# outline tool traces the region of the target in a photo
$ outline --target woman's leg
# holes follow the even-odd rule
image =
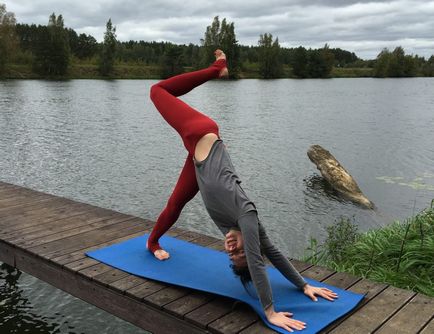
[[[192,108],[176,97],[190,91],[199,85],[211,79],[218,78],[222,72],[227,72],[225,59],[220,59],[206,69],[201,70],[176,76],[160,82],[151,87],[151,98],[156,107],[163,117],[180,135],[189,153],[184,166],[174,190],[165,208],[161,213],[148,240],[148,249],[153,253],[162,248],[158,243],[159,238],[173,225],[178,218],[185,204],[195,196],[198,190],[193,160],[196,144],[203,136],[209,133],[213,133],[218,136],[218,126],[213,120]],[[168,254],[163,251],[162,257],[167,258]]]
[[[194,155],[195,146],[200,139],[208,133],[215,133],[218,137],[218,126],[212,119],[196,110],[176,97],[186,93],[201,84],[209,80],[219,77],[220,71],[226,67],[226,63],[225,59],[220,59],[206,69],[179,75],[160,82],[151,87],[151,99],[162,116],[180,135],[186,148],[190,154]]]
[[[198,191],[198,187],[196,179],[195,170],[192,155],[189,153],[176,185],[165,207],[159,216],[155,225],[148,239],[147,248],[153,253],[161,248],[158,242],[159,238],[173,225],[178,218],[184,206],[195,196]]]
[[[175,76],[159,82],[156,85],[161,87],[167,91],[170,94],[176,97],[183,95],[187,93],[196,87],[212,79],[219,78],[221,72],[226,66],[226,59],[220,59],[215,61],[212,65],[207,68],[200,70],[182,74]]]

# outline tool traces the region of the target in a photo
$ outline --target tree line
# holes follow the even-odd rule
[[[228,58],[229,73],[232,78],[239,78],[244,71],[256,72],[258,77],[265,78],[295,77],[304,78],[329,78],[333,68],[367,67],[373,69],[374,77],[434,75],[434,57],[427,60],[421,57],[404,54],[404,50],[400,47],[391,52],[386,49],[381,52],[375,60],[362,60],[351,52],[337,48],[330,48],[327,44],[321,49],[307,49],[301,46],[296,48],[281,48],[278,37],[266,32],[260,35],[256,46],[244,46],[239,44],[236,38],[234,23],[216,16],[206,30],[199,44],[178,45],[169,42],[129,41],[123,42],[117,40],[116,29],[111,20],[107,20],[103,43],[98,43],[93,36],[85,34],[77,34],[73,29],[65,27],[63,16],[54,13],[49,16],[47,25],[21,24],[16,22],[14,14],[6,11],[5,5],[0,5],[0,74],[5,71],[8,64],[31,64],[34,72],[44,76],[65,76],[71,63],[96,64],[99,72],[102,76],[111,76],[117,64],[133,64],[158,66],[162,78],[183,72],[185,68],[196,69],[206,66],[213,61],[213,51],[217,48],[224,50]]]

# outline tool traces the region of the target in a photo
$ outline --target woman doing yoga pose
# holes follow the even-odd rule
[[[265,314],[269,322],[290,331],[294,329],[300,330],[306,327],[306,323],[291,318],[292,314],[287,312],[274,312],[271,289],[263,258],[264,254],[284,276],[313,300],[317,301],[316,294],[332,302],[338,295],[329,289],[310,286],[292,265],[269,240],[264,228],[258,219],[256,207],[246,194],[240,185],[241,181],[236,173],[224,144],[219,135],[219,129],[215,121],[191,107],[177,98],[209,80],[227,76],[226,55],[220,50],[215,51],[216,60],[210,67],[197,71],[178,75],[153,85],[151,89],[151,99],[165,120],[179,133],[188,152],[186,160],[176,185],[164,209],[159,216],[147,242],[147,248],[159,260],[169,259],[169,254],[159,246],[158,240],[177,220],[183,208],[200,190],[206,209],[212,219],[225,236],[225,249],[231,259],[233,272],[239,275],[243,284],[252,280]]]

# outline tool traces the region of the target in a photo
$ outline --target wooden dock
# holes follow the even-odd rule
[[[155,222],[9,184],[0,181],[0,260],[144,329],[153,333],[215,333],[266,334],[275,332],[264,326],[256,314],[246,305],[227,298],[138,277],[113,268],[85,256],[85,252],[141,235],[150,231]],[[292,259],[292,263],[304,276],[358,293],[367,293],[366,297],[354,312],[326,328],[322,333],[379,333],[383,334],[409,333],[434,334],[434,299],[424,295],[340,273],[335,272],[323,267],[315,266]],[[223,250],[222,240],[173,227],[168,234],[172,236],[214,249]]]

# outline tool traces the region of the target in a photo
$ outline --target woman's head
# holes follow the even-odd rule
[[[249,290],[247,289],[247,285],[252,279],[248,268],[246,256],[244,252],[244,245],[241,232],[236,230],[230,230],[225,237],[225,249],[228,254],[230,259],[232,263],[230,266],[234,274],[239,277],[246,291],[250,294]]]

